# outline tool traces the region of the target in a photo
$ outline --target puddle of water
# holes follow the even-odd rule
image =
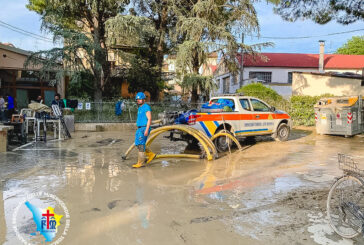
[[[308,232],[312,234],[311,237],[317,244],[324,245],[352,245],[354,244],[353,240],[344,238],[339,238],[338,240],[338,235],[334,236],[335,240],[329,239],[330,235],[331,237],[335,234],[334,230],[330,227],[329,222],[326,216],[321,213],[316,214],[312,213],[310,213],[309,215],[308,213],[309,220],[312,224],[307,228]]]
[[[276,218],[279,214],[275,213],[270,210],[261,210],[263,211],[256,212],[238,217],[234,218],[226,224],[232,223],[232,225],[237,233],[241,234],[243,236],[248,236],[252,238],[257,240],[261,240],[261,235],[266,232],[265,227],[273,226],[277,225]]]
[[[281,177],[275,178],[274,187],[275,192],[288,192],[298,188],[302,186],[303,184],[301,180],[301,179],[296,176],[285,176]]]
[[[313,182],[319,183],[328,182],[332,182],[335,178],[337,176],[327,174],[315,175],[304,174],[303,177],[306,180]]]
[[[317,141],[312,135],[310,145],[303,139],[282,143],[268,141],[260,142],[242,152],[228,154],[214,161],[187,159],[170,159],[156,160],[148,167],[136,170],[130,167],[136,158],[134,152],[127,161],[121,161],[120,156],[132,144],[134,131],[112,133],[91,133],[88,138],[75,137],[70,140],[50,144],[51,150],[46,150],[44,145],[37,145],[41,150],[26,150],[0,155],[1,174],[4,178],[10,176],[13,181],[6,181],[4,189],[5,211],[11,214],[14,204],[21,195],[37,190],[50,191],[65,201],[71,213],[73,223],[69,235],[70,241],[84,231],[85,235],[78,239],[80,244],[90,242],[107,244],[134,243],[150,244],[158,240],[161,233],[170,244],[183,243],[197,239],[201,243],[214,243],[213,235],[224,237],[225,242],[229,244],[241,244],[241,237],[259,239],[257,244],[276,243],[282,239],[282,244],[293,244],[286,238],[300,232],[299,228],[289,226],[306,215],[298,217],[292,207],[275,208],[278,201],[294,190],[322,186],[330,180],[337,167],[336,152],[342,149],[348,151],[354,148],[354,154],[360,155],[358,142],[348,143],[341,139],[335,145],[331,138],[321,138]],[[161,137],[156,140],[152,148],[156,153],[179,153],[184,151],[184,143],[173,143]],[[321,221],[312,223],[308,229],[313,238],[323,243],[335,235],[328,232]],[[204,223],[203,226],[192,226],[190,220],[201,216],[209,218],[218,216],[215,222]],[[166,230],[175,219],[179,224],[176,230]],[[18,241],[8,232],[9,245]],[[281,229],[276,235],[274,228],[278,226],[288,226]],[[91,225],[97,227],[94,235],[89,229]],[[96,144],[99,147],[88,147]],[[9,216],[5,223],[9,224]]]

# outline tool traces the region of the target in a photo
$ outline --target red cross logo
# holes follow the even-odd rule
[[[42,216],[46,216],[47,220],[47,229],[49,229],[49,218],[53,216],[54,216],[54,214],[50,214],[48,209],[47,208],[47,213],[46,214],[42,214]]]

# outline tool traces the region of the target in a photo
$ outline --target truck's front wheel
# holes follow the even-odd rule
[[[290,127],[285,123],[281,123],[278,127],[277,131],[274,138],[279,141],[287,141],[289,137],[290,133]]]

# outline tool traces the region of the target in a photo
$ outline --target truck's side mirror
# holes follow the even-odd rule
[[[270,109],[271,112],[274,112],[276,109],[273,105]]]

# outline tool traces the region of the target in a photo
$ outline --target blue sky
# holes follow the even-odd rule
[[[269,5],[265,3],[260,3],[256,5],[260,24],[260,35],[263,36],[275,37],[310,36],[317,36],[332,33],[344,32],[352,30],[363,29],[364,25],[363,21],[358,22],[348,25],[339,24],[333,21],[328,23],[329,24],[321,25],[317,24],[309,20],[302,20],[294,22],[285,22],[280,16],[273,13],[272,5]],[[250,38],[245,39],[248,44],[261,41],[271,41],[275,43],[275,47],[265,49],[264,52],[275,52],[298,53],[318,53],[319,47],[318,40],[325,39],[325,53],[332,53],[354,35],[364,35],[364,31],[356,32],[332,36],[318,37],[308,39],[290,40],[283,40],[263,39],[259,40]]]
[[[260,34],[262,37],[267,36],[291,37],[292,36],[312,36],[362,29],[364,25],[363,21],[344,26],[335,22],[331,22],[325,25],[316,24],[309,20],[299,21],[292,23],[284,21],[277,15],[273,13],[272,6],[267,4],[263,1],[262,3],[256,4],[256,8],[260,23]],[[260,39],[248,37],[244,37],[247,44],[270,41],[275,43],[275,47],[262,50],[264,52],[306,53],[318,53],[319,46],[317,41],[321,39],[326,41],[325,53],[332,53],[354,35],[364,35],[364,31],[351,33],[339,35],[296,40],[286,40]],[[0,20],[9,24],[40,35],[52,38],[50,34],[41,31],[41,21],[39,15],[26,9],[27,0],[0,0]],[[20,34],[0,26],[0,42],[11,42],[17,47],[27,50],[34,51],[54,47],[51,42],[44,41]]]
[[[28,2],[27,0],[0,0],[0,20],[9,24],[34,33],[47,37],[52,38],[52,35],[46,33],[41,31],[41,21],[39,16],[34,12],[29,11],[25,6]],[[23,35],[0,26],[0,42],[9,42],[13,44],[17,47],[22,49],[36,51],[36,50],[47,49],[53,47],[52,42],[47,42]]]

